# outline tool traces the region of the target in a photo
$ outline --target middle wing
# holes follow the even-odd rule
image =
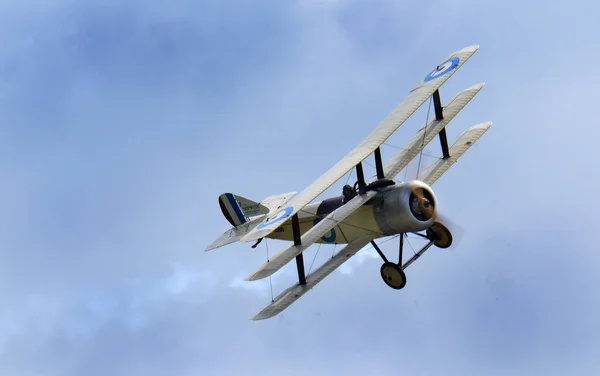
[[[378,193],[375,191],[369,191],[364,194],[356,196],[350,201],[328,215],[322,220],[307,231],[301,238],[301,245],[296,245],[292,244],[278,253],[249,276],[245,279],[251,281],[261,279],[269,276],[284,266],[311,245],[318,239],[324,235],[342,221],[355,210],[364,204]]]
[[[462,49],[450,55],[422,80],[398,106],[353,150],[326,172],[292,199],[279,211],[266,219],[252,231],[244,236],[241,240],[245,242],[256,240],[267,236],[280,226],[281,222],[294,215],[318,196],[374,151],[399,127],[447,80],[478,50],[480,46],[470,46]]]

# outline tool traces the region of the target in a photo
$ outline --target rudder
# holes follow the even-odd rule
[[[219,205],[224,216],[231,225],[235,227],[238,227],[248,222],[249,218],[268,213],[269,209],[265,206],[241,196],[235,195],[231,193],[224,193],[219,196]]]

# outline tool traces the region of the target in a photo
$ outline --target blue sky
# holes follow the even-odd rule
[[[600,183],[597,173],[596,89],[600,83],[597,15],[600,7],[596,2],[573,1],[550,5],[540,1],[318,1],[92,1],[51,0],[30,2],[0,2],[0,190],[3,208],[0,221],[0,373],[14,375],[231,375],[382,374],[441,375],[487,374],[595,375],[600,363],[600,304],[596,231]],[[494,126],[434,187],[443,210],[465,229],[459,246],[449,251],[432,250],[407,270],[408,285],[401,293],[384,286],[379,275],[380,260],[365,250],[278,317],[261,323],[247,320],[270,300],[269,282],[245,282],[241,279],[266,259],[264,246],[253,250],[243,242],[206,254],[203,249],[228,228],[216,202],[219,193],[232,192],[257,200],[272,194],[300,190],[355,146],[445,55],[474,43],[482,47],[442,88],[442,100],[481,80],[487,85],[448,127],[450,140],[473,124],[493,120]],[[426,118],[423,107],[388,142],[400,147]],[[295,265],[289,265],[273,279],[275,294],[294,282]],[[323,262],[331,249],[322,247],[315,262]],[[393,256],[397,242],[390,241],[383,246]],[[283,244],[269,241],[271,253]],[[434,141],[427,153],[440,153]],[[343,181],[327,193],[337,195]]]

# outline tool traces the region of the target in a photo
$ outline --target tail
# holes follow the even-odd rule
[[[220,195],[218,199],[220,207],[224,216],[233,227],[238,227],[248,222],[253,217],[261,215],[268,214],[269,208],[261,204],[237,195],[230,193],[225,193]]]
[[[284,203],[297,193],[295,192],[286,193],[270,196],[258,203],[244,197],[230,193],[221,194],[218,199],[220,207],[224,216],[233,227],[224,233],[210,245],[205,249],[207,251],[238,241],[247,233],[259,224],[263,217],[277,209]]]

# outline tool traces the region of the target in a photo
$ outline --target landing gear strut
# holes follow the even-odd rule
[[[406,283],[406,276],[404,270],[424,253],[428,249],[433,245],[439,248],[448,248],[452,243],[452,236],[450,232],[445,226],[438,222],[434,222],[434,224],[428,228],[425,235],[417,233],[420,236],[429,240],[427,244],[406,262],[402,263],[403,258],[402,255],[403,252],[404,234],[400,234],[399,249],[399,259],[398,263],[390,262],[375,242],[371,240],[371,243],[384,262],[380,270],[381,276],[384,282],[391,288],[399,290],[405,287]]]

